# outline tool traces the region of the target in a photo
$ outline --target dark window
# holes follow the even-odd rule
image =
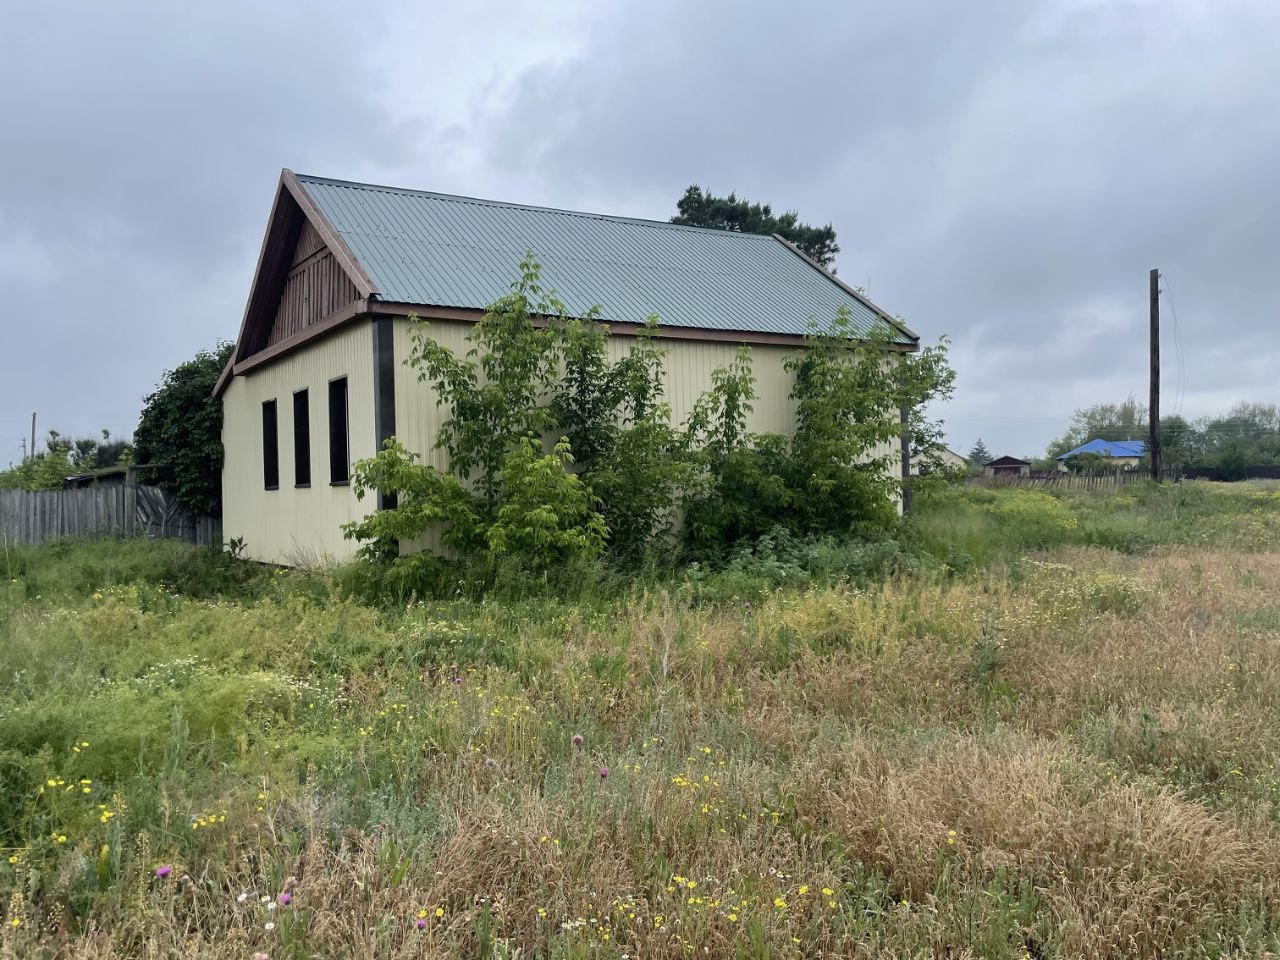
[[[311,454],[310,447],[308,390],[304,389],[293,393],[295,487],[308,487],[311,482]]]
[[[279,463],[277,409],[276,400],[272,399],[262,403],[262,432],[264,488],[268,490],[277,490],[279,485]]]
[[[343,377],[330,381],[328,385],[330,470],[331,483],[337,484],[348,483],[350,474],[349,465],[348,432],[347,378]]]

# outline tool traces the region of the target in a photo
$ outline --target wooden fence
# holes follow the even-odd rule
[[[1151,479],[1150,470],[1132,469],[1080,474],[1060,472],[1047,472],[1024,475],[1011,474],[991,476],[978,476],[967,478],[966,483],[977,486],[998,487],[1021,487],[1068,490],[1115,490],[1133,483],[1140,483]],[[1162,471],[1162,479],[1172,481],[1181,480],[1181,475],[1178,471],[1172,469]]]
[[[0,490],[0,543],[35,544],[68,537],[140,536],[177,539],[203,546],[221,545],[221,525],[210,517],[194,517],[160,488],[132,483],[105,484],[46,491]]]

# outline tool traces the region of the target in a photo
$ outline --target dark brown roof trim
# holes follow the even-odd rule
[[[804,335],[721,329],[698,328],[664,325],[659,322],[659,338],[663,339],[757,345],[803,346],[805,339]],[[370,310],[397,316],[412,316],[427,320],[444,319],[476,322],[487,312],[481,309],[433,306],[378,301],[370,303]],[[642,323],[603,321],[613,335],[635,336],[645,327]],[[909,352],[917,349],[916,344],[891,344],[890,349]]]
[[[279,359],[291,352],[347,323],[379,316],[414,317],[424,320],[448,320],[475,323],[485,314],[484,310],[469,308],[435,307],[401,303],[391,303],[370,299],[356,301],[314,324],[242,361],[228,363],[215,387],[214,396],[221,396],[231,377],[246,374],[259,367]],[[803,347],[806,338],[802,335],[666,326],[659,324],[658,339],[768,346]],[[643,324],[624,322],[608,322],[611,334],[621,336],[636,336],[644,328]],[[914,352],[919,348],[914,344],[891,343],[884,346],[892,352]]]

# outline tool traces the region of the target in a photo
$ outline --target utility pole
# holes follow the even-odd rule
[[[1152,479],[1158,483],[1161,478],[1160,414],[1159,400],[1160,390],[1160,328],[1159,305],[1159,269],[1151,269],[1150,274],[1150,391],[1148,416],[1149,420],[1149,448]]]
[[[911,479],[911,454],[910,445],[909,408],[903,405],[900,409],[901,441],[902,512],[904,516],[911,513],[912,500]]]
[[[34,458],[36,451],[36,412],[32,413],[29,454],[29,455]]]
[[[22,461],[25,462],[27,458],[27,439],[24,437],[20,440],[22,452]]]

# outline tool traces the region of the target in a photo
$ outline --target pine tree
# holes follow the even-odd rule
[[[726,197],[717,197],[692,184],[677,203],[678,214],[670,219],[673,223],[725,230],[769,235],[776,233],[793,244],[826,269],[832,269],[836,255],[840,249],[831,223],[818,227],[799,222],[797,213],[791,210],[775,216],[770,205],[750,202],[731,193]]]
[[[968,454],[968,460],[970,465],[974,467],[980,467],[992,459],[992,455],[980,437]]]

